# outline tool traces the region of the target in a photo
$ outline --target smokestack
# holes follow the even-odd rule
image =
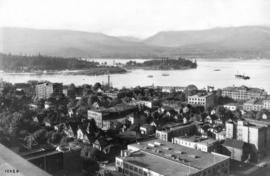
[[[110,75],[108,75],[108,85],[110,88]]]

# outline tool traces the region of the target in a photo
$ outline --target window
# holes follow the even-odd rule
[[[142,169],[139,169],[139,173],[142,174],[143,173]]]
[[[134,167],[134,171],[137,172],[138,172],[138,168],[136,167]]]
[[[129,171],[125,169],[124,168],[124,173],[127,174],[129,174]]]

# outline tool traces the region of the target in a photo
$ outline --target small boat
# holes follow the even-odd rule
[[[241,79],[247,80],[251,78],[250,77],[245,75],[240,74],[236,74],[235,77]]]
[[[220,71],[220,69],[214,69],[214,71]]]
[[[153,75],[149,75],[146,77],[150,78],[153,78]]]
[[[169,76],[169,74],[167,73],[163,73],[162,76]]]

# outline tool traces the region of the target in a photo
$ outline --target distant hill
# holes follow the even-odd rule
[[[141,42],[141,39],[135,37],[129,36],[118,36],[116,37],[125,41],[137,42]]]
[[[248,26],[244,27],[217,28],[212,29],[195,31],[181,31],[161,32],[155,35],[144,40],[144,43],[155,46],[177,48],[172,50],[175,52],[182,52],[183,54],[192,55],[192,54],[200,56],[225,56],[248,57],[249,55],[252,57],[256,56],[259,57],[269,57],[270,53],[270,27],[252,26]]]
[[[148,46],[142,43],[124,40],[120,38],[110,36],[100,33],[95,33],[75,31],[63,30],[41,30],[22,28],[2,28],[0,34],[2,34],[0,37],[0,44],[4,44],[0,48],[0,52],[8,53],[21,54],[31,54],[35,55],[40,53],[47,55],[69,57],[142,57],[146,55],[150,57],[152,53],[159,54],[158,47],[154,47]]]
[[[110,36],[100,33],[95,33],[64,30],[40,30],[21,28],[1,28],[0,37],[0,52],[19,54],[31,54],[35,55],[40,53],[53,56],[76,57],[101,57],[124,58],[153,58],[166,56],[171,57],[204,57],[209,58],[240,57],[244,58],[249,57],[265,57],[270,58],[270,27],[254,26],[247,26],[243,27],[238,27],[218,28],[205,30],[191,31],[176,31],[160,32],[155,35],[143,40],[131,37],[116,37]]]
[[[176,47],[195,45],[210,44],[217,44],[217,43],[221,46],[227,47],[240,48],[262,47],[264,48],[267,47],[269,48],[270,44],[269,37],[270,39],[270,27],[250,26],[245,27],[239,27],[221,28],[217,28],[205,30],[191,31],[176,31],[160,32],[153,36],[152,36],[143,41],[148,44],[157,46]]]

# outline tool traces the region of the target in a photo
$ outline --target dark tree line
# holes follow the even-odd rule
[[[73,69],[77,69],[96,68],[98,64],[99,63],[84,61],[76,58],[72,58],[54,57],[41,55],[33,56],[25,56],[0,54],[0,69],[6,71],[25,71],[46,70],[58,70]]]
[[[142,67],[157,67],[159,69],[180,69],[184,67],[195,68],[197,67],[197,63],[196,61],[194,62],[190,60],[182,58],[174,59],[169,59],[165,58],[167,59],[153,60],[149,60],[145,61],[142,63],[138,63],[135,61],[131,61],[127,62],[126,66],[131,67],[129,66]]]

